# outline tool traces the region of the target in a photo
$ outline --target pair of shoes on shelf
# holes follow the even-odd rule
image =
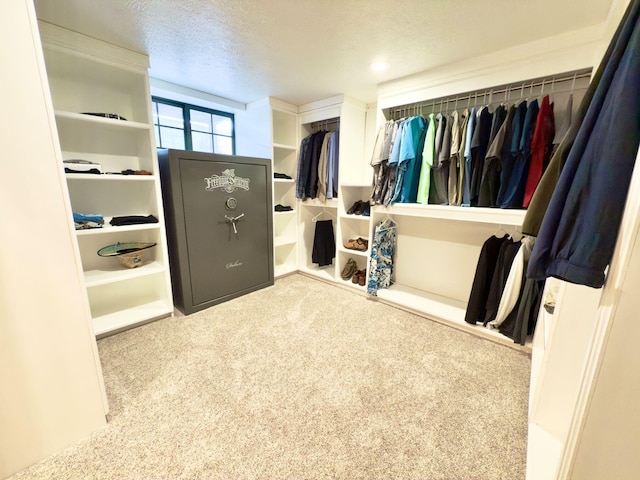
[[[341,277],[343,280],[347,280],[353,276],[358,272],[358,268],[356,263],[354,259],[349,258],[344,268],[341,273]]]
[[[368,201],[358,200],[348,209],[346,213],[350,215],[353,214],[357,215],[370,216],[370,202]]]
[[[282,212],[291,211],[294,209],[290,206],[285,206],[280,204],[276,204],[274,208],[276,212]]]
[[[348,249],[362,251],[366,251],[368,248],[368,240],[359,237],[355,239],[350,239],[346,242],[344,243],[344,247]]]
[[[366,269],[362,269],[364,270],[357,270],[355,274],[353,275],[352,279],[352,283],[357,284],[361,286],[364,286],[366,281]]]

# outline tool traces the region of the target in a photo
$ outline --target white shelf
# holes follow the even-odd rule
[[[297,239],[296,238],[286,237],[275,237],[274,242],[274,246],[277,247],[275,248],[289,245],[293,245],[297,243]]]
[[[368,223],[371,217],[370,216],[362,215],[348,214],[344,213],[346,214],[340,216],[340,218],[349,220],[353,220],[366,222]]]
[[[302,267],[298,270],[301,272],[321,279],[326,281],[335,282],[335,278],[333,275],[334,269],[335,271],[334,265],[329,265],[325,267],[309,268],[311,267]]]
[[[526,465],[526,480],[544,480],[556,478],[557,470],[560,460],[563,446],[560,441],[535,423],[529,423],[528,434],[527,460]]]
[[[294,210],[278,212],[279,211],[274,211],[274,215],[277,216],[287,216],[292,215],[296,213],[296,212],[295,208]]]
[[[133,225],[117,226],[113,226],[109,224],[111,217],[104,217],[105,222],[103,228],[96,228],[80,230],[76,230],[76,236],[95,235],[102,235],[106,234],[138,231],[151,230],[156,230],[161,228],[159,223],[148,223]]]
[[[113,267],[109,269],[95,270],[84,271],[85,286],[89,288],[145,276],[165,272],[166,268],[157,262],[153,262],[131,269],[121,266],[116,258],[113,258]]]
[[[300,205],[308,207],[315,207],[334,208],[338,209],[338,201],[336,198],[325,200],[327,201],[323,202],[316,198],[317,199],[308,199],[301,202]]]
[[[515,343],[509,338],[495,330],[476,325],[472,325],[464,321],[466,310],[466,303],[464,302],[440,296],[403,285],[396,284],[387,289],[381,289],[377,291],[377,297],[382,300],[404,309],[411,311],[456,328],[509,346],[521,350],[532,352],[530,343],[524,346]]]
[[[55,110],[56,122],[71,122],[87,124],[94,124],[102,128],[106,128],[114,130],[120,130],[124,131],[129,130],[134,130],[149,131],[152,127],[148,124],[124,120],[120,120],[73,112]]]
[[[398,215],[459,221],[521,226],[527,210],[474,207],[466,207],[439,205],[405,204],[394,204],[393,206],[387,207],[377,205],[370,208],[372,213],[381,214]]]
[[[359,256],[366,257],[365,258],[369,256],[369,250],[362,251],[349,249],[339,245],[338,248],[337,246],[338,251],[348,254],[351,254]]]
[[[155,175],[133,175],[111,174],[89,174],[67,173],[65,175],[68,181],[80,180],[85,181],[89,180],[94,181],[116,181],[120,182],[124,181],[129,182],[155,182]]]
[[[274,184],[295,184],[295,180],[291,179],[274,178]]]
[[[93,318],[94,334],[98,336],[132,326],[136,324],[167,316],[173,313],[173,308],[171,304],[163,301],[155,301],[131,308],[120,310],[114,313],[109,314]]]
[[[278,143],[274,143],[273,146],[274,149],[278,149],[285,150],[293,151],[297,150],[297,146],[293,145],[282,144]]]
[[[293,273],[297,271],[297,269],[296,265],[288,264],[281,264],[275,266],[274,275],[275,277],[279,277]]]

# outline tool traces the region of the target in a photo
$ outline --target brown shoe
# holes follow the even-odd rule
[[[359,282],[358,282],[360,286],[365,286],[366,281],[366,277],[367,273],[366,269],[361,271],[362,272],[359,278]]]
[[[352,283],[357,284],[359,284],[362,274],[363,276],[364,270],[357,270],[355,274],[353,275],[352,279]]]
[[[350,239],[346,242],[344,243],[344,247],[348,249],[356,250],[361,251],[366,251],[368,248],[368,241],[360,237],[356,238],[358,239]]]

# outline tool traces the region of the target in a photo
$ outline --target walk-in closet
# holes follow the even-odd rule
[[[0,322],[0,480],[44,478],[453,478],[551,480],[632,479],[640,469],[634,447],[640,438],[640,417],[632,403],[640,391],[637,339],[640,173],[635,167],[640,145],[640,0],[589,0],[579,4],[541,0],[534,9],[519,2],[386,2],[201,1],[9,0],[1,17],[5,119],[0,136],[8,149],[2,175],[2,229],[5,245],[0,279],[4,321]]]

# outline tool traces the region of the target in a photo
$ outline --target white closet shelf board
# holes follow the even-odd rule
[[[80,236],[93,235],[98,235],[112,233],[117,233],[148,230],[156,230],[160,229],[160,223],[149,223],[133,225],[115,226],[109,224],[111,217],[104,217],[105,225],[101,228],[96,228],[80,230],[76,230],[76,235]]]
[[[119,265],[118,260],[113,258],[113,269],[89,270],[84,272],[85,286],[88,288],[135,278],[164,272],[167,269],[159,263],[154,261],[136,268],[129,269]]]
[[[155,175],[131,175],[109,174],[87,174],[67,173],[65,174],[67,181],[81,180],[85,181],[89,180],[94,181],[116,181],[123,182],[121,181],[130,182],[155,182]]]
[[[342,246],[338,246],[338,251],[342,252],[346,254],[352,254],[354,255],[363,257],[368,258],[369,254],[369,250],[363,251],[348,249]]]
[[[333,275],[334,266],[333,264],[325,267],[321,267],[313,268],[305,266],[300,267],[299,270],[302,273],[306,274],[315,278],[319,279],[335,284],[335,279]]]
[[[274,212],[274,216],[283,217],[295,215],[296,211],[295,208],[294,210],[278,212]]]
[[[345,212],[344,216],[341,217],[342,219],[358,221],[362,222],[366,222],[368,223],[370,219],[370,216],[359,215],[351,214],[346,214]]]
[[[515,343],[510,339],[497,331],[482,326],[472,325],[464,321],[467,304],[463,302],[433,294],[403,285],[396,284],[387,289],[381,289],[377,291],[377,298],[390,305],[438,322],[515,349],[531,353],[531,347],[530,342],[523,346]]]
[[[274,242],[274,247],[280,247],[288,245],[293,245],[297,243],[297,239],[296,238],[288,237],[275,237]]]
[[[543,429],[534,423],[530,423],[528,429],[528,441],[526,471],[526,480],[544,480],[557,478],[556,475],[562,451],[562,443]]]
[[[298,146],[285,144],[278,143],[274,143],[273,146],[274,149],[278,149],[290,151],[296,151]]]
[[[295,265],[287,264],[281,264],[275,266],[274,275],[277,279],[278,278],[297,272],[297,268]]]
[[[372,213],[409,216],[471,222],[518,226],[522,225],[527,210],[475,207],[464,207],[440,205],[404,204],[395,204],[389,207],[379,206],[379,205],[372,207]]]
[[[316,198],[317,199],[309,199],[301,201],[300,205],[304,207],[319,207],[331,209],[338,209],[338,203],[337,199],[329,199],[323,202]]]
[[[173,312],[173,307],[168,303],[160,300],[148,303],[131,308],[118,311],[114,313],[93,318],[94,334],[99,338],[107,333],[111,334],[116,333],[120,330],[152,321],[164,317],[171,315]]]
[[[141,130],[150,131],[152,127],[148,124],[131,121],[120,120],[79,113],[56,110],[55,115],[57,122],[68,122],[68,124],[72,126],[74,122],[86,124],[94,124],[104,128],[121,131],[132,130]]]
[[[295,183],[295,180],[291,179],[288,179],[274,178],[274,183],[283,183],[290,184]]]

